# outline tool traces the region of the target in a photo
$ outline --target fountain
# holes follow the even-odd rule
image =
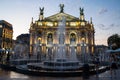
[[[71,43],[70,50],[70,55],[68,58],[66,55],[66,49],[65,51],[66,44],[64,44],[65,40],[65,28],[66,24],[65,26],[66,20],[65,22],[65,17],[62,17],[62,21],[61,19],[58,26],[57,34],[58,38],[57,36],[58,44],[55,45],[56,49],[57,50],[53,59],[52,60],[50,59],[46,60],[41,63],[29,63],[28,66],[29,68],[33,67],[31,68],[35,67],[33,68],[39,67],[41,70],[41,68],[45,70],[61,71],[76,70],[77,70],[81,67],[78,60],[77,59],[75,49],[75,48]],[[51,46],[53,46],[53,44],[51,43],[48,45],[52,45],[48,47],[48,54],[49,58],[51,53],[52,55],[52,50]]]
[[[20,41],[20,42],[16,44],[14,48],[14,52],[13,56],[12,56],[14,60],[17,59],[23,59],[27,58],[28,54],[27,55],[28,51],[28,46]]]
[[[49,45],[47,47],[47,52],[48,50],[47,55],[48,53],[46,60],[42,61],[38,61],[38,59],[34,60],[33,61],[30,57],[30,59],[20,59],[20,56],[19,59],[18,58],[20,64],[18,65],[14,64],[15,62],[17,63],[19,62],[15,59],[14,61],[11,61],[12,65],[15,65],[16,71],[22,73],[27,74],[46,76],[77,76],[81,75],[85,68],[82,66],[86,66],[83,64],[87,64],[84,62],[85,63],[80,62],[77,58],[76,51],[74,43],[74,39],[71,43],[69,47],[69,55],[68,57],[66,50],[65,37],[66,33],[65,30],[66,24],[65,26],[66,22],[64,15],[61,20],[59,22],[57,33],[57,44],[49,43]],[[40,54],[41,50],[39,43],[35,42],[38,43],[34,46],[36,46],[36,52],[35,50],[36,54],[39,54]],[[21,55],[22,47],[19,45],[17,49],[17,45],[16,48],[16,54],[19,55]],[[94,64],[90,64],[87,66],[90,66],[90,69],[92,73],[95,73],[95,68]],[[53,53],[52,49],[54,46],[55,50]],[[83,51],[82,55],[83,53],[84,55],[84,50],[86,49],[82,49]],[[20,49],[20,52],[20,54],[17,53]],[[37,58],[38,55],[36,55],[35,59],[36,58]],[[102,71],[104,71],[103,68],[102,69],[101,67]],[[54,55],[51,55],[52,54]],[[19,47],[20,46],[20,48]]]
[[[57,40],[58,38],[58,44],[56,45],[57,49],[57,52],[55,54],[54,60],[50,61],[44,61],[42,65],[44,66],[42,68],[49,70],[59,70],[61,71],[66,70],[64,71],[69,70],[76,70],[80,68],[79,61],[77,60],[74,46],[72,46],[70,47],[71,51],[70,49],[71,53],[70,51],[70,57],[69,59],[66,55],[65,46],[67,45],[64,44],[65,40],[65,22],[66,24],[65,19],[63,16],[62,19],[59,23],[57,34],[58,36]],[[49,52],[51,51],[50,49]]]

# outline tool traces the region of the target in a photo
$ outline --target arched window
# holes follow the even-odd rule
[[[38,40],[38,44],[41,44],[41,38],[39,36]]]
[[[53,37],[52,33],[49,33],[47,36],[47,44],[49,44],[53,43]]]
[[[85,37],[85,32],[83,31],[82,30],[81,35],[82,38]]]
[[[76,43],[76,35],[73,33],[71,33],[70,36],[70,45],[72,43]]]

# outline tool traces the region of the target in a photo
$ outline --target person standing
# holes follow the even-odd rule
[[[118,69],[118,67],[116,61],[117,60],[115,54],[110,54],[110,62],[111,62],[110,66],[111,76],[116,75],[116,69]]]
[[[100,74],[99,73],[98,71],[99,69],[100,61],[98,57],[96,59],[96,75]]]

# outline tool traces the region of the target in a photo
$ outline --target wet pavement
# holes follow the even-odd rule
[[[77,77],[46,77],[34,76],[30,76],[18,73],[11,71],[7,71],[0,69],[0,80],[120,80],[120,68],[116,70],[116,74],[113,70],[112,75],[110,70],[99,74],[97,75],[92,75],[86,78],[82,77],[83,76]]]

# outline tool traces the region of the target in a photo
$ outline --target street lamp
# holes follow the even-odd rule
[[[88,63],[84,63],[87,61],[85,60],[89,60],[85,58],[87,58],[86,55],[86,43],[84,42],[85,40],[86,39],[82,38],[82,42],[81,45],[82,49],[83,61],[84,62],[83,65],[83,74],[89,76],[89,74],[90,68]],[[88,55],[87,54],[87,56],[88,56]]]
[[[82,49],[83,61],[85,63],[86,58],[85,60],[86,56],[85,58],[86,52],[86,43],[84,42],[84,38],[82,38],[82,42],[81,45]]]

